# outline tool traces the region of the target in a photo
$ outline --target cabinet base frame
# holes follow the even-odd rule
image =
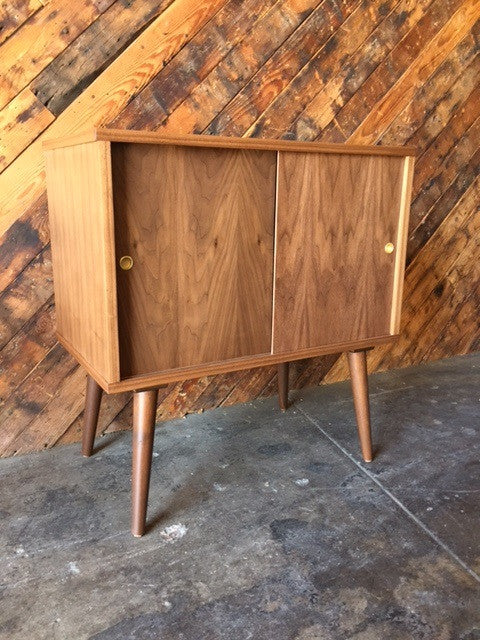
[[[179,382],[209,375],[214,375],[273,365],[326,355],[345,353],[350,351],[363,350],[368,350],[378,345],[391,342],[398,338],[398,334],[391,334],[363,340],[358,340],[298,351],[273,354],[267,354],[237,358],[220,362],[211,363],[162,372],[157,372],[114,381],[108,380],[91,366],[85,359],[62,335],[57,332],[57,339],[76,360],[85,368],[87,372],[106,393],[117,393],[131,391],[140,391],[158,388],[174,382]]]

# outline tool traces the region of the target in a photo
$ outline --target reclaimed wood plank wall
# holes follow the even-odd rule
[[[396,345],[375,349],[370,356],[370,370],[389,369],[476,350],[480,344],[479,175],[480,90],[479,79],[480,0],[210,0],[5,0],[0,7],[0,344],[0,456],[13,455],[80,439],[85,375],[54,338],[54,308],[41,141],[46,137],[73,133],[93,124],[167,131],[363,143],[415,145],[419,152],[414,182],[401,338]],[[159,420],[251,399],[276,392],[275,368],[266,368],[174,384],[160,391]],[[344,379],[347,374],[344,359],[334,356],[295,363],[291,373],[293,388]],[[128,428],[132,404],[126,394],[107,397],[100,415],[100,432]]]

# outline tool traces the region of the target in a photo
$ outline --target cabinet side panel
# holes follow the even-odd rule
[[[390,335],[397,234],[402,187],[404,159],[392,157],[309,154],[279,152],[274,331],[273,336],[273,353],[279,353]],[[394,245],[393,253],[387,254],[384,247],[388,242]]]
[[[122,377],[270,352],[272,313],[274,197],[276,153],[252,150],[206,149],[156,145],[112,144],[116,245],[118,254],[133,257],[133,266],[128,272],[117,268]]]
[[[49,213],[52,249],[57,324],[58,333],[63,343],[71,346],[92,370],[108,382],[119,381],[118,333],[117,324],[113,216],[111,191],[110,142],[93,142],[80,145],[45,151]]]

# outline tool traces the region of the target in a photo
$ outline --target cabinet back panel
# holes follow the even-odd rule
[[[385,244],[397,242],[397,231],[400,208],[405,159],[393,157],[333,155],[279,152],[278,183],[278,202],[276,240],[274,325],[273,332],[273,352],[278,353],[388,335],[390,330],[395,262],[399,246],[390,254],[385,253]]]
[[[271,344],[273,278],[273,245],[276,154],[269,151],[191,148],[159,145],[112,143],[112,167],[117,258],[126,254],[133,258],[133,267],[126,272],[117,267],[121,377],[136,375],[269,352]]]

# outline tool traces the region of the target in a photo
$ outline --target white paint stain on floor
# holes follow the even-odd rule
[[[186,526],[180,523],[174,524],[165,528],[160,532],[160,536],[167,542],[172,543],[182,538],[186,534],[188,530]]]

